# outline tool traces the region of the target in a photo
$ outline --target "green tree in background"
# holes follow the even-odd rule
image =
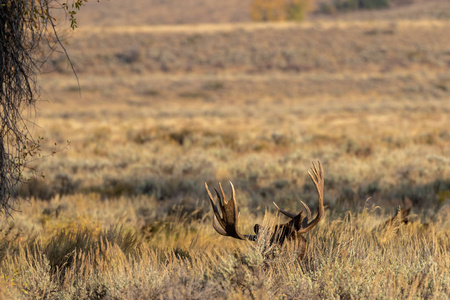
[[[335,3],[336,8],[339,10],[346,10],[351,11],[349,10],[368,9],[377,9],[389,7],[389,0],[337,0]]]

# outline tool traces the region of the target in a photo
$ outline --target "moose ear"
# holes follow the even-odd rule
[[[298,215],[294,217],[292,221],[293,221],[293,225],[295,230],[297,231],[301,228],[302,222],[304,218],[304,213],[303,211],[298,214]]]
[[[259,233],[260,225],[259,224],[255,224],[254,227],[254,231],[257,236]]]

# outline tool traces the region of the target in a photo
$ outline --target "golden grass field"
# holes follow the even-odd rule
[[[102,26],[94,22],[64,35],[79,78],[80,87],[62,55],[55,55],[47,67],[51,73],[39,77],[42,90],[36,113],[29,117],[36,125],[32,134],[43,137],[41,155],[57,152],[54,156],[33,160],[30,165],[46,177],[34,176],[19,189],[21,199],[13,216],[0,223],[0,299],[427,299],[447,299],[450,294],[450,44],[450,20],[426,13],[429,19],[399,18],[385,21],[380,13],[376,20],[365,21],[356,15],[324,19],[317,16],[304,23],[251,24],[243,23],[165,25],[157,26],[126,24],[120,17],[116,26]],[[325,174],[325,218],[305,237],[310,241],[306,259],[300,263],[287,248],[275,249],[262,240],[254,244],[220,236],[212,229],[212,212],[203,183],[216,188],[220,181],[229,195],[229,180],[235,185],[242,233],[250,233],[255,222],[270,224],[286,219],[276,215],[272,200],[289,211],[301,211],[300,199],[316,211],[317,195],[307,173],[312,161],[321,160]],[[413,203],[411,224],[381,227],[406,197]]]

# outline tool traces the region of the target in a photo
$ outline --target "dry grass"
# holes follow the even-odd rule
[[[22,213],[8,223],[8,232],[2,231],[0,274],[0,289],[6,298],[45,299],[103,298],[110,299],[145,299],[162,297],[166,299],[197,298],[270,298],[291,299],[296,298],[321,299],[325,298],[368,299],[379,298],[402,299],[412,298],[445,299],[449,292],[450,266],[449,211],[443,211],[426,225],[416,222],[398,228],[393,227],[382,230],[377,227],[386,216],[367,209],[340,217],[328,211],[326,219],[308,236],[310,243],[307,258],[302,262],[296,261],[289,249],[273,249],[261,242],[253,244],[217,236],[210,225],[210,220],[195,220],[188,216],[163,217],[158,221],[149,216],[155,208],[153,199],[141,197],[101,201],[92,195],[56,198],[49,202],[36,201],[23,207]],[[244,218],[242,227],[249,228],[251,218]],[[271,223],[276,221],[272,215],[265,222]],[[62,208],[56,218],[54,207]],[[69,229],[73,221],[78,227]]]
[[[235,98],[245,81],[201,80],[190,82],[188,77],[156,84],[163,94],[180,94],[178,100],[142,92],[138,77],[131,87],[120,88],[116,82],[123,79],[111,79],[105,86],[111,87],[116,98],[97,92],[83,92],[85,97],[74,101],[61,100],[43,108],[39,122],[44,130],[38,134],[63,145],[66,139],[71,139],[70,150],[58,153],[55,157],[38,162],[35,167],[48,177],[23,188],[22,195],[49,199],[56,195],[96,192],[109,197],[146,194],[170,204],[187,202],[204,197],[203,181],[213,182],[233,180],[241,191],[243,205],[261,209],[275,199],[289,205],[297,205],[300,193],[310,203],[314,195],[306,173],[311,160],[321,159],[326,171],[326,203],[332,208],[345,209],[362,205],[369,195],[378,203],[389,206],[407,195],[417,206],[432,207],[443,204],[449,189],[449,102],[445,100],[447,92],[434,98],[418,93],[409,99],[407,95],[376,95],[385,91],[378,85],[366,95],[352,95],[350,90],[344,95],[312,95],[301,99],[271,98],[269,85],[281,89],[290,80],[304,84],[301,80],[286,76],[286,80],[270,80],[266,78],[260,82],[252,82],[255,98]],[[198,98],[196,86],[210,97],[219,94],[218,99]],[[220,86],[217,82],[222,82],[224,86],[212,91],[208,86]],[[178,85],[180,90],[171,90],[170,85]],[[259,98],[257,94],[265,92],[266,96]]]
[[[24,199],[13,219],[4,220],[0,228],[0,299],[183,299],[188,298],[265,299],[446,299],[450,291],[450,214],[448,206],[450,195],[450,43],[443,38],[450,29],[446,20],[359,21],[348,16],[351,21],[316,21],[303,24],[266,24],[210,25],[158,28],[145,27],[85,28],[68,38],[70,50],[80,77],[81,97],[74,77],[65,70],[65,61],[56,56],[53,67],[61,71],[42,77],[43,92],[36,119],[31,113],[29,119],[40,126],[33,129],[35,136],[44,136],[43,154],[60,149],[70,140],[70,146],[53,157],[33,160],[32,165],[47,178],[33,178],[18,191]],[[262,242],[251,244],[221,237],[213,231],[204,185],[233,180],[241,213],[241,232],[248,233],[267,211],[266,223],[276,222],[271,200],[290,211],[299,211],[301,199],[311,207],[316,207],[315,190],[306,173],[312,160],[319,159],[324,164],[326,217],[307,237],[311,244],[305,262],[294,261],[288,249],[272,249]],[[398,228],[379,229],[405,196],[413,201],[413,223]]]

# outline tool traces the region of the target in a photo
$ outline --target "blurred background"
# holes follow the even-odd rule
[[[77,16],[79,28],[72,32],[62,18],[59,30],[79,80],[79,85],[63,53],[54,53],[40,80],[42,91],[33,135],[44,137],[42,153],[58,150],[54,156],[34,161],[33,167],[46,178],[34,178],[21,187],[20,195],[27,199],[70,199],[74,195],[94,201],[109,199],[139,199],[139,204],[133,205],[137,214],[154,220],[177,212],[200,218],[210,213],[204,189],[205,180],[211,186],[232,181],[237,190],[238,204],[247,213],[262,214],[274,201],[288,210],[299,211],[301,200],[316,208],[315,190],[307,174],[311,161],[321,160],[325,171],[325,204],[334,212],[357,209],[374,204],[390,209],[408,197],[417,208],[437,208],[449,202],[450,194],[450,2],[445,0],[343,0],[339,1],[275,0],[193,0],[189,1],[175,0],[89,1]]]

